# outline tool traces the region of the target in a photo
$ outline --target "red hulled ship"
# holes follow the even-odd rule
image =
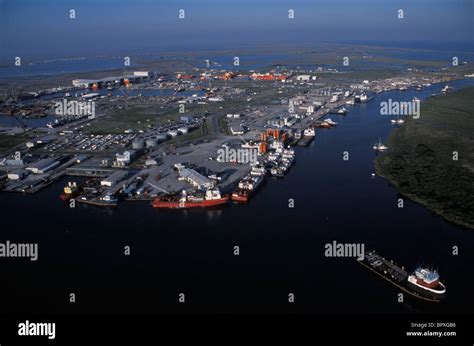
[[[264,179],[265,173],[264,169],[262,172],[259,168],[254,168],[250,174],[245,177],[240,181],[236,190],[232,193],[231,197],[232,201],[245,203],[248,202],[257,189],[262,183]]]
[[[427,269],[419,267],[415,271],[415,272],[408,277],[408,282],[413,286],[418,289],[428,293],[428,292],[432,295],[442,295],[446,293],[446,288],[439,280],[439,276],[437,272]]]
[[[184,191],[181,194],[158,197],[152,202],[152,206],[155,208],[184,209],[185,208],[206,208],[224,205],[229,201],[229,196],[224,195],[223,197],[218,189],[207,190],[203,196],[189,195]]]

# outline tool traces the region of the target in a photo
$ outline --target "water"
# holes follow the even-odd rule
[[[23,121],[29,128],[33,128],[46,127],[47,124],[55,120],[56,119],[54,116],[48,115],[47,116],[39,118],[24,118]],[[19,127],[20,125],[18,121],[14,117],[0,114],[0,124],[1,126],[10,127]]]
[[[215,69],[226,69],[237,70],[260,69],[277,64],[291,64],[292,59],[297,58],[300,48],[289,48],[286,53],[269,53],[259,45],[251,45],[256,52],[248,54],[237,53],[235,54],[216,51],[215,47],[209,48],[209,55],[203,55],[199,54],[194,57],[194,51],[184,52],[182,46],[176,49],[181,52],[173,56],[171,48],[158,50],[153,48],[134,50],[135,54],[131,57],[131,66],[126,69],[146,69],[145,61],[172,61],[178,59],[184,59],[200,67],[206,67],[205,59],[212,61],[210,68]],[[53,76],[70,73],[80,73],[124,69],[124,56],[129,56],[129,52],[121,56],[108,54],[99,55],[72,56],[67,58],[38,59],[33,57],[23,61],[23,65],[19,68],[11,64],[11,61],[5,61],[0,66],[0,78],[7,78],[37,76]],[[474,47],[472,41],[449,42],[427,41],[402,42],[380,41],[347,41],[340,44],[347,44],[368,46],[368,54],[380,57],[390,57],[402,59],[433,61],[444,61],[448,65],[452,64],[453,56],[457,56],[460,62],[474,60]],[[371,61],[369,66],[362,62],[353,66],[373,68],[407,68],[396,63],[378,62]],[[306,47],[313,47],[329,52],[331,48],[320,42],[305,42]],[[304,65],[300,67],[306,66],[312,68],[323,66],[345,70],[339,65],[335,66],[322,64],[314,65]],[[239,46],[226,44],[220,47],[231,51],[239,51]],[[234,58],[237,54],[240,59],[238,67],[234,63]],[[383,52],[379,47],[384,47]]]
[[[318,131],[316,139],[308,148],[297,148],[296,164],[283,180],[269,179],[248,205],[233,205],[221,210],[166,211],[153,209],[147,202],[122,203],[115,211],[81,206],[71,210],[57,198],[68,178],[51,186],[34,196],[2,193],[0,199],[2,214],[2,240],[39,242],[39,261],[35,262],[17,259],[3,259],[0,264],[5,279],[0,289],[0,303],[4,312],[95,313],[134,313],[245,312],[254,313],[293,312],[322,314],[401,313],[422,311],[469,313],[474,309],[471,289],[465,282],[474,264],[474,235],[471,231],[447,222],[422,206],[407,200],[403,209],[397,208],[398,191],[380,177],[372,178],[374,154],[371,146],[381,137],[383,141],[393,128],[389,118],[379,114],[380,102],[387,100],[410,100],[415,96],[423,99],[443,86],[435,85],[422,91],[390,92],[376,95],[370,103],[353,106],[347,116],[330,115],[339,125],[336,129]],[[361,242],[411,269],[422,263],[436,266],[450,293],[444,303],[433,305],[407,299],[407,303],[397,303],[397,289],[363,268],[352,259],[337,259],[324,257],[324,243],[333,242]],[[75,292],[79,303],[72,310],[67,301],[69,292]],[[187,305],[176,306],[178,292],[185,292]],[[473,85],[473,81],[458,81],[451,84],[457,89],[462,86]],[[458,245],[463,255],[451,256],[452,245]],[[287,303],[288,292],[293,292],[297,303],[293,305]],[[131,246],[131,256],[123,256],[125,245]],[[342,161],[343,151],[349,151],[350,161]],[[295,209],[288,208],[288,198],[295,199]],[[240,246],[240,256],[233,256],[234,245]]]
[[[52,59],[25,61],[21,68],[6,64],[0,67],[0,78],[24,77],[33,76],[47,76],[58,75],[68,73],[76,73],[96,71],[101,71],[118,69],[122,70],[124,67],[124,57],[104,56],[88,56],[86,57],[78,57],[58,59]],[[141,65],[137,64],[131,64],[130,68],[139,69]]]

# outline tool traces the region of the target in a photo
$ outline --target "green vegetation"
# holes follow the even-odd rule
[[[26,140],[27,142],[29,137],[27,135],[23,134],[9,135],[1,134],[0,137],[0,154],[4,154],[9,152],[16,146],[26,142]]]
[[[118,111],[110,112],[103,117],[92,123],[88,130],[89,132],[97,134],[112,133],[123,133],[126,129],[139,130],[145,130],[147,127],[155,125],[163,125],[171,121],[174,121],[184,114],[179,113],[177,108],[169,109],[163,109],[156,105],[136,105],[124,110]],[[187,113],[191,111],[191,107],[187,105]]]
[[[404,125],[392,133],[388,141],[389,152],[376,158],[376,168],[378,173],[385,177],[397,187],[401,193],[424,205],[453,222],[474,229],[474,112],[474,86],[447,95],[431,98],[421,104],[421,113],[419,119],[408,118]]]
[[[355,81],[370,80],[377,80],[395,77],[400,75],[400,72],[395,70],[385,69],[381,69],[377,70],[362,70],[346,72],[332,73],[315,73],[318,77],[318,82],[323,82],[327,80],[339,80],[344,81],[351,80]]]

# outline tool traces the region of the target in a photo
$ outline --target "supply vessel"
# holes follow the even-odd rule
[[[390,261],[381,256],[376,251],[367,251],[362,259],[358,257],[357,261],[368,269],[408,294],[422,300],[432,302],[438,302],[446,296],[446,286],[440,280],[439,274],[434,270],[418,267],[414,272],[410,273],[402,266],[397,265],[394,261]]]
[[[157,197],[152,203],[152,207],[156,208],[181,209],[192,208],[206,208],[220,206],[227,204],[229,200],[229,196],[225,195],[221,195],[220,191],[217,189],[207,189],[203,195],[199,194],[200,193],[187,194],[184,189],[180,194],[169,195]]]

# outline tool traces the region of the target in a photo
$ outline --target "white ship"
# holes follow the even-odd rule
[[[315,132],[314,128],[306,128],[304,131],[304,136],[315,136]]]
[[[383,151],[388,149],[388,147],[383,144],[379,138],[379,142],[375,144],[374,143],[373,149],[377,151]]]
[[[454,88],[448,85],[446,85],[442,90],[441,89],[442,93],[447,93],[453,90],[454,90]]]
[[[354,105],[355,103],[354,99],[350,99],[352,100],[347,100],[346,103],[348,105]]]
[[[400,118],[401,119],[392,119],[391,122],[392,124],[396,124],[399,125],[403,124],[405,120]]]
[[[343,107],[337,110],[337,114],[341,114],[343,115],[347,113],[349,111],[345,108]]]
[[[431,270],[419,267],[415,271],[415,272],[408,277],[408,282],[413,285],[419,289],[430,292],[431,294],[438,295],[442,295],[446,292],[446,288],[443,283],[440,282],[438,273],[435,271],[431,271]]]

